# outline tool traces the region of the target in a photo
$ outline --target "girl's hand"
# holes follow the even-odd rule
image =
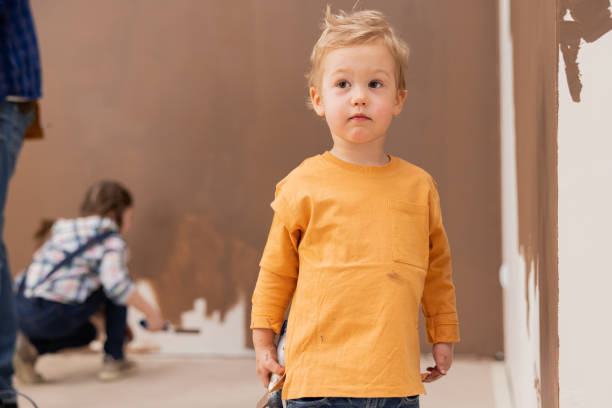
[[[161,331],[165,329],[165,325],[166,323],[161,314],[159,311],[155,310],[154,312],[149,314],[146,319],[147,321],[147,330],[154,331]]]
[[[437,343],[433,345],[432,351],[436,367],[427,367],[428,375],[421,381],[428,383],[435,381],[446,375],[451,366],[453,358],[453,343]]]
[[[150,303],[142,296],[138,290],[134,290],[130,296],[127,300],[127,305],[134,307],[140,311],[145,315],[147,321],[146,326],[147,329],[153,331],[159,331],[164,330],[165,326],[165,322],[159,310]]]

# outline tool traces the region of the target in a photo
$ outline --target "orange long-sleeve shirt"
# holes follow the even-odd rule
[[[421,303],[425,314],[428,342],[459,342],[458,323],[449,247],[443,225],[435,182],[425,171],[392,155],[384,166],[361,166],[344,162],[328,152],[306,160],[277,185],[275,198],[271,205],[275,213],[268,239],[260,265],[261,269],[253,296],[251,328],[270,328],[279,333],[288,304],[292,301],[288,322],[285,358],[287,376],[283,391],[283,399],[307,397],[397,397],[425,393],[420,377],[420,353],[418,331],[418,310]]]

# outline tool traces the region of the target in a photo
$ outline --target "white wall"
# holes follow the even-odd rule
[[[254,350],[245,347],[245,299],[243,299],[227,312],[223,321],[216,310],[210,317],[206,317],[206,299],[195,299],[193,310],[183,312],[181,318],[181,329],[197,329],[200,333],[177,333],[172,330],[165,332],[150,332],[141,327],[139,322],[145,318],[143,314],[134,308],[129,308],[128,315],[128,323],[134,334],[134,340],[127,346],[128,352],[139,353],[158,352],[169,355],[193,355],[222,357],[254,357]],[[152,286],[147,280],[138,280],[137,287],[141,294],[152,304],[157,305],[157,300]],[[93,349],[102,349],[102,342],[92,344]]]
[[[535,277],[535,273],[531,270],[529,283],[526,282],[527,267],[533,269],[533,265],[525,265],[524,257],[519,253],[518,230],[518,215],[514,113],[512,39],[510,33],[510,0],[500,0],[500,71],[501,83],[502,187],[502,229],[503,263],[500,273],[500,280],[503,286],[504,320],[504,335],[506,366],[514,406],[518,408],[530,408],[539,406],[539,395],[535,387],[540,372],[539,337],[539,300]],[[529,313],[526,292],[529,299]]]
[[[558,132],[559,226],[559,347],[560,407],[598,407],[611,406],[609,369],[612,365],[612,356],[608,345],[612,336],[610,289],[612,285],[612,267],[607,257],[612,251],[612,31],[604,36],[590,45],[583,42],[578,59],[583,87],[580,103],[572,102],[568,89],[563,58],[559,55],[559,125]]]

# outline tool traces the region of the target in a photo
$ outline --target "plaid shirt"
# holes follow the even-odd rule
[[[37,40],[32,15],[30,11],[28,0],[0,0],[0,100],[5,100],[7,96],[20,97],[26,99],[34,100],[41,97],[41,73]]]
[[[83,218],[58,220],[53,226],[52,235],[35,254],[32,262],[24,273],[26,278],[24,292],[25,297],[38,297],[62,303],[82,303],[95,291],[102,287],[108,298],[118,304],[125,304],[134,289],[134,284],[130,279],[126,265],[127,246],[124,240],[117,234],[112,235],[100,243],[95,244],[79,255],[68,265],[59,269],[50,276],[49,272],[67,256],[95,236],[109,230],[117,231],[117,226],[114,221],[96,215]],[[16,284],[21,284],[22,276]]]

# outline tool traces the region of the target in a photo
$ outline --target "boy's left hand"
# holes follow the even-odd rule
[[[453,343],[437,343],[433,345],[432,352],[436,366],[427,368],[428,373],[422,381],[425,383],[429,383],[437,380],[443,376],[446,375],[451,366],[453,357]]]

